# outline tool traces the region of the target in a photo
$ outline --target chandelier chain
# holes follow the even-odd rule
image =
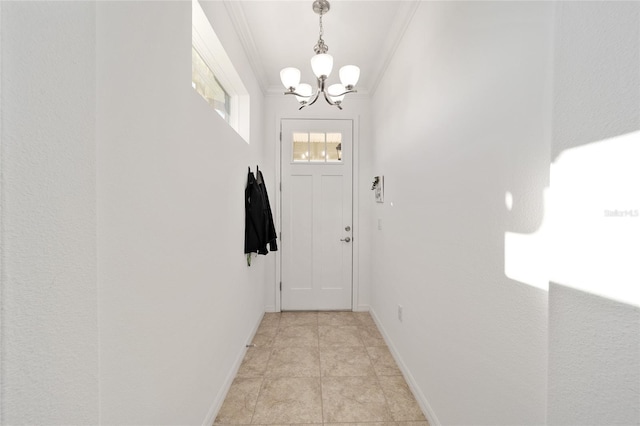
[[[322,17],[323,19],[323,12],[322,10],[318,12],[319,14],[319,38],[317,43],[314,47],[314,52],[317,54],[323,53],[327,53],[328,49],[328,47],[324,42],[323,37],[324,31]]]

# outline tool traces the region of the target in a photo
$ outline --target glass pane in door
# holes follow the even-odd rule
[[[325,162],[326,149],[325,148],[325,133],[310,133],[310,162]]]
[[[341,152],[342,146],[342,133],[326,133],[326,162],[341,162],[342,160]]]
[[[293,162],[309,162],[309,133],[293,133],[293,151],[292,149],[293,157]]]

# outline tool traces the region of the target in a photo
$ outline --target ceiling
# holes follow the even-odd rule
[[[226,0],[225,4],[254,71],[264,92],[280,92],[284,90],[280,82],[279,73],[282,68],[292,66],[301,70],[301,80],[315,87],[315,77],[311,71],[310,58],[314,55],[313,48],[319,37],[319,17],[312,9],[313,0],[272,1]],[[359,0],[330,0],[331,9],[323,18],[324,34],[323,38],[329,47],[329,52],[334,58],[334,70],[329,77],[329,84],[340,82],[337,71],[341,66],[349,64],[358,65],[361,69],[361,76],[357,88],[360,93],[373,92],[418,4],[416,0],[367,1]]]

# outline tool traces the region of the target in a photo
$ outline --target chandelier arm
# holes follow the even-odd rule
[[[288,91],[283,93],[286,95],[293,95],[303,97],[307,97],[304,95],[302,95],[294,91]]]
[[[310,102],[306,101],[302,101],[299,110],[301,110],[306,107],[315,103],[318,97],[318,91],[315,91],[317,92],[313,95],[313,100]],[[308,98],[311,99],[311,97]]]
[[[313,105],[318,99],[321,92],[324,92],[324,82],[321,78],[317,78],[317,88],[314,94],[312,95],[313,99],[309,102],[308,102],[303,106],[306,106]],[[299,108],[302,109],[302,108],[303,107]]]
[[[326,101],[331,105],[334,106],[336,105],[335,102],[332,101],[328,95],[326,91],[323,90],[322,92]]]
[[[330,95],[336,97],[345,95],[351,93],[357,93],[357,90],[353,89],[349,90],[348,90],[342,93],[338,94]]]
[[[330,104],[330,105],[338,107],[341,111],[342,109],[342,108],[339,102],[333,102],[330,98],[326,91],[323,90],[322,92],[326,101]]]
[[[315,94],[313,96],[313,100],[307,103],[305,106],[309,106],[314,104],[318,99],[319,98],[320,90],[317,90]]]

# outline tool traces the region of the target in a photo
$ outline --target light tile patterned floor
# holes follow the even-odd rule
[[[308,424],[377,423],[369,426],[429,426],[369,313],[337,312],[288,312],[284,313],[266,313],[253,341],[255,347],[249,348],[244,360],[215,421],[214,425],[277,425]]]

